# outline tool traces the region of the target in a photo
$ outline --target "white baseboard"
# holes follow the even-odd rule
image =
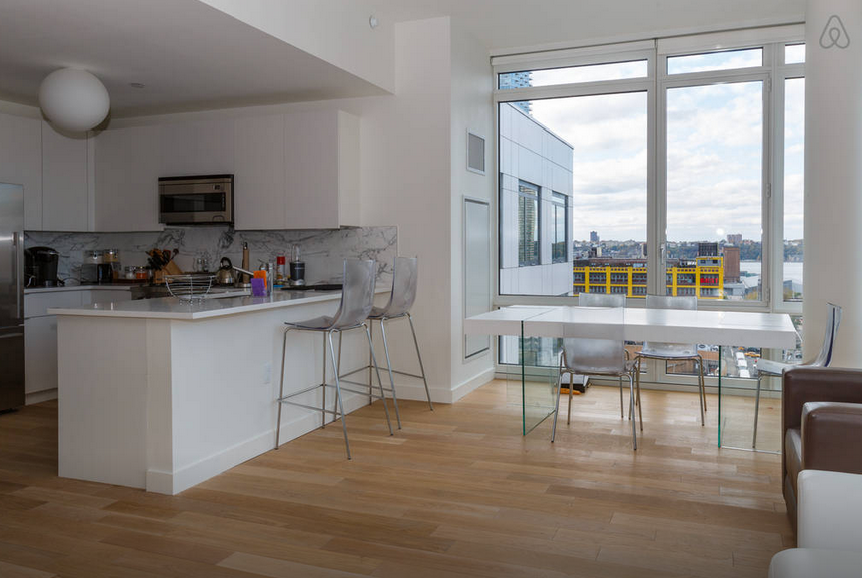
[[[453,403],[485,384],[491,381],[495,378],[495,369],[493,366],[488,368],[471,378],[453,387],[449,392],[451,398],[445,403]]]
[[[25,394],[25,405],[30,405],[40,403],[46,401],[57,399],[58,395],[58,390],[56,388]]]
[[[249,439],[172,472],[149,469],[146,474],[146,491],[170,495],[174,495],[203,482],[240,464],[273,449],[275,445],[276,429],[272,428]],[[280,438],[280,446],[320,427],[320,413],[309,411],[306,415],[282,422]],[[345,409],[349,413],[367,404],[367,397],[354,394],[345,394],[344,399]]]

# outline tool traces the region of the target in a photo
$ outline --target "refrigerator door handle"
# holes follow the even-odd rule
[[[19,236],[19,232],[14,232],[12,245],[15,255],[15,267],[16,289],[16,309],[19,320],[23,320],[24,316],[22,305],[22,292],[23,294],[22,273],[20,259],[21,250]]]
[[[12,333],[4,335],[0,335],[0,340],[4,339],[19,338],[23,336],[24,335],[23,331],[18,333]]]

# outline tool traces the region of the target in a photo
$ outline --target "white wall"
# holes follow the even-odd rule
[[[363,0],[292,0],[288,2],[267,0],[200,0],[205,3],[275,37],[380,87],[391,92],[394,87],[393,23],[384,18],[380,19],[378,26],[372,30],[369,25],[369,17],[375,12],[374,3]]]
[[[856,0],[809,0],[806,22],[806,90],[804,235],[805,239],[804,280],[804,359],[813,359],[820,349],[826,321],[826,302],[832,302],[843,307],[843,316],[837,339],[833,365],[840,367],[862,367],[859,345],[862,340],[862,298],[858,289],[862,284],[862,268],[855,265],[856,252],[862,244],[862,177],[862,113],[862,5]],[[846,48],[822,48],[818,41],[832,15],[840,16],[850,40]]]
[[[480,43],[462,28],[453,23],[451,30],[451,144],[449,153],[451,158],[450,265],[451,282],[449,287],[451,304],[450,314],[451,382],[454,400],[492,379],[494,368],[493,349],[465,361],[463,327],[464,308],[463,247],[463,198],[466,196],[488,200],[493,208],[494,187],[495,181],[493,104],[492,99],[493,77],[488,52]],[[467,170],[467,136],[468,130],[485,138],[485,176]]]

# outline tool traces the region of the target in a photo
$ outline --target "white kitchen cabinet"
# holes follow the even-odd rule
[[[235,196],[234,211],[235,228],[239,230],[260,229],[280,229],[285,227],[285,180],[284,157],[285,145],[284,116],[280,114],[239,118],[235,120],[234,154]]]
[[[56,316],[43,316],[25,320],[25,395],[50,390],[57,388],[57,323]]]
[[[41,139],[41,123],[40,119],[0,113],[0,182],[24,185],[24,228],[28,230],[39,230],[42,225],[42,162]]]
[[[360,225],[359,186],[359,118],[343,111],[323,111],[290,113],[285,115],[285,210],[284,229],[310,229],[337,228],[341,226]]]
[[[57,323],[56,316],[47,314],[48,308],[67,307],[76,307],[84,304],[114,302],[131,300],[131,292],[127,289],[91,289],[83,288],[68,288],[24,294],[25,316],[25,395],[54,391],[58,387],[57,362]],[[43,394],[38,400],[46,399]]]
[[[230,174],[234,169],[234,123],[231,118],[166,124],[160,127],[160,163],[159,172],[162,177],[193,175]]]
[[[47,122],[42,121],[42,216],[41,229],[49,231],[89,231],[90,208],[88,184],[88,145],[86,136],[65,135],[58,132]]]
[[[156,231],[164,228],[158,222],[158,179],[160,175],[161,145],[161,129],[157,126],[140,126],[106,130],[95,137],[95,230],[108,232],[143,231]]]

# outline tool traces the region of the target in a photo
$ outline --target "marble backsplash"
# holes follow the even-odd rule
[[[154,248],[179,250],[174,262],[184,271],[194,271],[196,257],[205,257],[209,262],[211,272],[218,269],[220,259],[226,256],[236,265],[241,265],[243,242],[248,242],[252,269],[258,268],[259,260],[275,262],[277,255],[284,254],[289,262],[292,245],[299,245],[301,258],[306,264],[306,282],[341,282],[343,260],[350,258],[373,259],[377,261],[378,276],[376,281],[382,285],[391,285],[393,260],[397,254],[397,227],[363,227],[332,230],[297,230],[237,231],[227,226],[198,226],[194,227],[169,227],[160,232],[100,233],[25,232],[25,247],[48,246],[60,252],[58,276],[69,284],[77,284],[80,280],[83,250],[120,249],[121,265],[147,265],[146,251]]]

